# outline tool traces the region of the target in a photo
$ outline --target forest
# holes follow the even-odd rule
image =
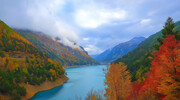
[[[61,65],[50,59],[42,52],[37,49],[34,45],[20,35],[18,34],[4,23],[5,22],[0,21],[0,87],[0,94],[2,94],[8,96],[13,100],[20,100],[21,96],[25,96],[27,92],[25,88],[19,85],[20,83],[24,83],[34,85],[39,85],[47,80],[51,81],[55,81],[56,79],[62,77],[60,76],[65,75],[65,72]]]
[[[154,34],[149,37],[144,41],[136,48],[132,51],[130,52],[126,55],[121,58],[117,59],[119,60],[114,61],[114,63],[122,62],[126,64],[127,66],[127,68],[130,72],[132,77],[132,81],[135,81],[139,79],[142,80],[144,77],[145,79],[145,73],[148,71],[150,71],[151,63],[153,59],[153,55],[152,55],[153,53],[156,49],[158,45],[154,45],[159,43],[158,40],[162,41],[161,40],[160,38],[163,38],[163,34],[162,32],[163,30],[160,31]],[[179,32],[180,29],[180,21],[179,21],[175,23],[174,22],[173,30],[172,28],[169,30],[168,31]],[[171,33],[173,32],[169,32]],[[180,34],[180,33],[177,33],[179,34]]]
[[[163,28],[160,33],[155,34],[156,39],[157,43],[153,40],[151,44],[144,50],[140,49],[137,49],[134,51],[141,50],[135,54],[135,58],[129,59],[128,54],[107,66],[107,69],[104,69],[105,76],[105,80],[104,84],[108,87],[105,88],[105,94],[98,92],[91,91],[90,94],[87,95],[86,100],[100,100],[104,99],[104,97],[108,100],[178,100],[180,97],[180,46],[179,40],[180,42],[179,26],[174,23],[173,19],[169,17],[165,23]],[[4,22],[0,21],[0,81],[0,94],[8,96],[13,100],[20,100],[23,95],[24,97],[27,93],[26,88],[25,88],[19,84],[22,83],[33,85],[39,85],[46,81],[55,81],[63,75],[67,75],[65,71],[62,67],[56,60],[52,60],[44,53],[40,51],[37,47],[15,31],[6,25]],[[132,67],[132,62],[130,66],[129,65],[130,61],[136,59],[138,54],[142,55],[139,59],[134,61]],[[81,56],[85,53],[79,52]],[[0,99],[4,99],[0,95]],[[43,47],[43,44],[39,45]],[[130,52],[130,55],[134,52]],[[75,50],[78,52],[78,50],[74,49]]]
[[[139,68],[135,76],[136,80],[134,80],[132,75],[128,69],[128,66],[126,65],[122,62],[118,62],[107,65],[107,69],[104,69],[105,75],[105,83],[106,87],[104,96],[106,97],[106,100],[179,100],[180,96],[180,42],[180,35],[178,31],[175,31],[175,26],[172,18],[169,17],[165,23],[164,28],[162,31],[162,37],[157,38],[157,43],[153,45],[154,49],[152,53],[152,57],[150,57],[151,61],[146,65],[150,65],[151,66],[146,66],[146,73],[145,71],[142,78],[142,70],[145,68],[139,67]],[[103,95],[95,91],[96,92],[91,92],[88,96],[86,100],[103,100]]]
[[[0,0],[0,100],[180,100],[180,0]]]
[[[140,71],[141,73],[142,68],[140,66],[139,73],[138,71],[135,77],[138,79],[135,81],[131,81],[131,75],[129,71],[127,70],[127,66],[124,64],[120,62],[115,64],[113,63],[107,68],[106,73],[106,79],[105,83],[108,87],[107,89],[106,87],[106,92],[105,96],[107,97],[107,100],[130,100],[128,99],[135,100],[156,100],[160,99],[165,100],[178,100],[180,97],[180,54],[180,40],[180,36],[177,31],[174,31],[175,26],[173,21],[172,18],[168,18],[166,22],[162,31],[162,37],[157,38],[158,44],[154,44],[155,52],[154,50],[152,54],[153,56],[151,63],[150,69],[151,70],[146,72],[143,78],[138,77],[142,77]],[[147,68],[149,68],[148,65]]]

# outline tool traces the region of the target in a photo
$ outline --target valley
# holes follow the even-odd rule
[[[0,100],[180,100],[180,14],[180,0],[91,0],[0,0]]]

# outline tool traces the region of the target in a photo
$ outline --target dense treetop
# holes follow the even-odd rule
[[[26,90],[25,88],[20,86],[19,83],[24,83],[34,85],[39,85],[45,81],[47,80],[54,81],[59,78],[65,74],[65,72],[61,65],[60,65],[47,57],[44,53],[37,49],[37,47],[30,42],[19,34],[18,34],[12,29],[4,23],[5,22],[0,21],[0,94],[7,95],[8,95],[14,100],[19,100],[21,97],[26,95]]]

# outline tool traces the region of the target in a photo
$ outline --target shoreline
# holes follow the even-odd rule
[[[20,99],[23,100],[28,100],[32,98],[35,94],[41,91],[49,90],[50,89],[54,88],[58,86],[60,86],[64,84],[64,82],[68,81],[70,79],[68,77],[64,75],[65,76],[61,76],[60,78],[55,81],[46,81],[39,85],[33,85],[22,83],[20,83],[20,87],[21,86],[25,87],[27,92],[26,96],[24,96]]]
[[[95,66],[104,65],[106,64],[98,64],[94,65],[79,65],[67,66],[62,66],[63,68],[64,69],[76,67],[80,67],[91,66]]]
[[[49,81],[49,80],[42,83],[43,84],[37,85],[33,85],[22,83],[19,85],[25,87],[27,92],[26,96],[24,96],[20,99],[23,100],[28,100],[32,98],[34,95],[35,97],[35,94],[42,91],[49,90],[58,86],[60,86],[64,84],[65,82],[69,80],[69,79],[68,77],[64,75],[65,76],[63,76],[55,81]],[[93,66],[103,65],[105,64],[98,64],[96,65],[81,65],[67,66],[63,66],[63,69],[77,67]]]
[[[60,86],[64,84],[65,82],[69,80],[70,79],[66,76],[64,75],[62,76],[58,79],[55,81],[50,81],[48,80],[39,85],[32,85],[23,83],[19,83],[19,85],[24,87],[25,88],[26,88],[27,93],[26,95],[21,97],[21,100],[28,100],[32,98],[34,95],[35,97],[35,94],[42,91],[49,90],[58,86]],[[94,65],[81,65],[67,66],[63,66],[63,69],[78,67],[93,66],[97,66],[104,65],[106,64],[98,64]],[[0,94],[0,96],[4,97],[5,98],[11,98],[7,95],[8,96]]]
[[[49,90],[58,86],[60,86],[64,84],[65,82],[69,80],[70,79],[66,76],[64,75],[55,81],[50,81],[48,80],[39,85],[33,85],[22,83],[18,84],[21,86],[25,87],[27,92],[26,96],[24,96],[20,99],[23,100],[28,100],[32,98],[34,95],[35,97],[35,94],[42,91]],[[81,65],[67,66],[63,66],[63,69],[77,67],[91,66],[95,66],[102,65],[104,64],[99,64],[95,65]]]
[[[49,81],[49,80],[42,83],[43,84],[37,85],[33,85],[22,83],[19,85],[25,87],[27,92],[26,96],[24,96],[20,99],[23,100],[28,100],[32,98],[34,95],[35,97],[35,94],[42,91],[49,90],[58,86],[60,86],[64,84],[65,82],[69,80],[69,79],[68,77],[64,75],[65,76],[63,76],[55,81]],[[98,64],[96,65],[81,65],[67,66],[63,66],[63,69],[77,67],[93,66],[103,65],[105,64]]]

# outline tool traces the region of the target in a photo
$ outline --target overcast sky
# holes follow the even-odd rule
[[[176,21],[180,21],[180,0],[0,0],[0,19],[6,23],[10,26],[14,28],[30,29],[31,30],[43,32],[54,37],[56,36],[76,42],[85,48],[88,52],[91,55],[100,53],[106,49],[108,49],[120,43],[128,40],[134,37],[141,36],[147,37],[162,29],[164,23],[168,16],[172,17]]]

